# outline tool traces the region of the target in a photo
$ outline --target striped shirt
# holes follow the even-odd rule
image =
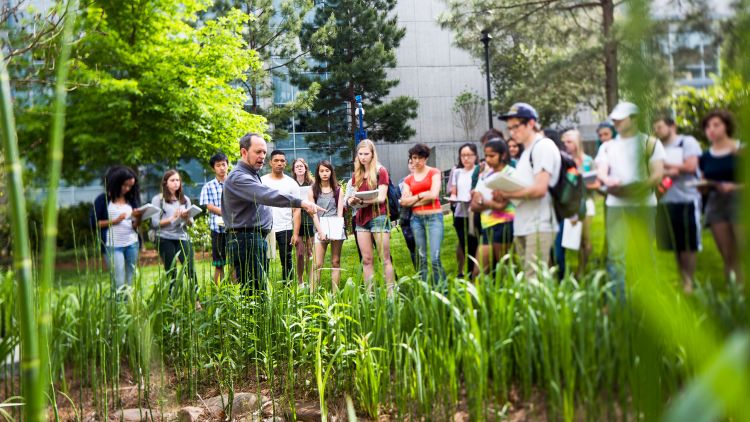
[[[221,208],[221,198],[224,184],[216,179],[214,179],[206,183],[201,190],[199,202],[201,206],[212,205]],[[224,233],[225,231],[224,227],[218,224],[219,216],[209,211],[208,210],[209,220],[209,227],[211,231],[219,233]]]
[[[133,227],[132,213],[133,209],[129,204],[116,204],[113,202],[109,202],[108,207],[108,217],[110,221],[117,219],[121,214],[125,213],[127,217],[119,223],[115,224],[111,224],[111,228],[107,233],[106,245],[113,247],[123,247],[132,245],[138,241],[138,236]]]

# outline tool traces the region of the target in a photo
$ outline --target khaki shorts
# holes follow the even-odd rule
[[[547,265],[556,234],[555,232],[538,232],[528,235],[515,237],[515,245],[518,256],[522,259],[524,272],[527,278],[532,278],[536,276],[536,266]]]

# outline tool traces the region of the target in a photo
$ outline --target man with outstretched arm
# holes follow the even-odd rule
[[[233,263],[238,281],[249,288],[260,290],[265,288],[265,280],[268,270],[267,244],[265,238],[272,229],[273,221],[271,207],[301,208],[310,214],[324,210],[307,200],[301,200],[295,196],[282,193],[263,184],[259,172],[263,167],[267,152],[266,142],[262,136],[256,133],[248,133],[239,140],[241,158],[225,181],[222,199],[222,213],[228,235],[227,239],[229,260]]]

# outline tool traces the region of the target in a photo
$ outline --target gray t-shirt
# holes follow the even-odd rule
[[[336,217],[338,214],[337,209],[336,198],[334,197],[335,191],[329,192],[321,192],[317,199],[316,204],[325,210],[324,212],[320,211],[318,213],[318,217]]]
[[[158,194],[153,198],[151,202],[155,207],[159,208],[163,211],[153,216],[151,221],[152,227],[157,228],[157,234],[160,238],[175,240],[190,240],[186,229],[187,223],[185,219],[179,218],[167,225],[159,228],[159,222],[164,219],[173,217],[178,211],[185,211],[191,207],[191,203],[189,198],[185,197],[187,203],[183,204],[178,201],[166,202],[162,202],[162,195]]]
[[[688,203],[700,201],[701,196],[696,187],[688,185],[698,180],[698,170],[692,174],[681,173],[679,176],[672,178],[673,185],[659,201],[663,203]],[[687,135],[678,135],[675,140],[667,144],[662,143],[665,150],[665,164],[682,164],[687,158],[694,157],[700,157],[703,153],[700,145],[694,137]]]

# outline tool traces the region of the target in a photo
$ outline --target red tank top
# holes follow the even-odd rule
[[[421,193],[429,192],[431,189],[433,176],[441,172],[436,168],[431,168],[423,179],[419,181],[415,181],[414,175],[409,175],[404,181],[405,184],[409,186],[410,190],[413,195],[417,195]],[[436,198],[432,203],[424,205],[417,206],[412,209],[415,212],[423,211],[440,210],[441,208],[440,201]]]

